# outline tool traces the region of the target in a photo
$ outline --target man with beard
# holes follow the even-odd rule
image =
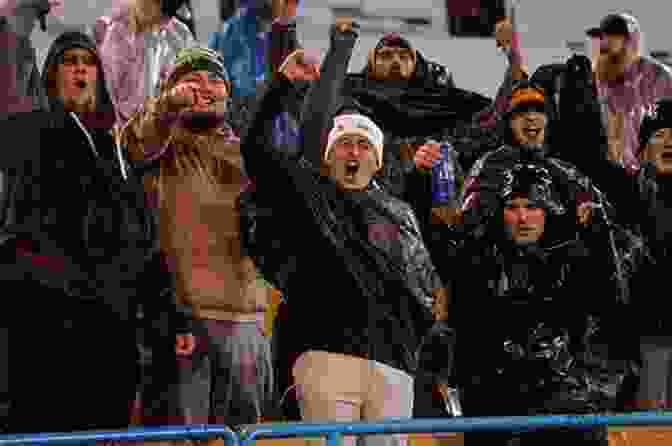
[[[609,157],[620,164],[631,174],[635,174],[640,164],[637,157],[638,147],[638,129],[643,115],[657,98],[672,95],[672,70],[659,62],[642,54],[642,35],[639,24],[635,18],[628,14],[612,14],[605,17],[597,28],[588,29],[587,34],[595,39],[599,39],[599,53],[593,62],[598,94],[603,105],[604,120],[607,124],[609,140]]]
[[[275,118],[295,96],[297,90],[284,73],[291,75],[295,70],[289,67],[269,86],[242,146],[247,171],[255,185],[259,200],[273,210],[276,220],[276,237],[282,240],[283,254],[275,265],[267,263],[261,268],[264,275],[281,289],[287,298],[285,316],[274,332],[278,342],[278,367],[290,374],[294,385],[286,389],[288,399],[295,395],[289,391],[296,388],[303,418],[309,420],[357,420],[412,416],[413,373],[417,368],[416,352],[420,338],[432,324],[430,309],[445,292],[436,275],[413,214],[408,205],[376,186],[371,177],[381,166],[384,152],[382,131],[369,118],[359,114],[339,114],[325,127],[319,127],[333,115],[356,36],[355,26],[340,18],[332,32],[330,49],[323,63],[320,78],[309,94],[305,110],[314,111],[303,114],[299,144],[277,146],[272,139]],[[402,443],[404,439],[371,437],[366,442]],[[256,246],[259,251],[277,251],[275,245]],[[437,304],[434,311],[438,318],[446,318]],[[329,135],[324,147],[323,134]]]
[[[137,380],[136,317],[139,304],[153,325],[156,338],[174,353],[190,354],[194,346],[186,314],[177,311],[174,301],[174,282],[159,248],[153,217],[147,210],[140,180],[129,169],[110,132],[116,116],[106,88],[102,67],[94,43],[82,33],[72,32],[57,37],[47,54],[41,82],[49,98],[49,109],[15,115],[0,124],[7,140],[21,145],[2,150],[2,223],[2,277],[6,287],[24,293],[12,306],[15,317],[10,322],[12,345],[10,362],[13,366],[9,430],[14,433],[67,431],[90,429],[123,429],[128,426]]]
[[[584,239],[584,232],[573,211],[573,203],[563,201],[563,181],[556,181],[545,166],[529,162],[523,162],[503,171],[481,190],[481,205],[484,209],[479,218],[465,222],[465,236],[450,267],[450,274],[454,283],[454,305],[451,309],[458,335],[456,351],[457,384],[462,389],[465,416],[516,416],[598,412],[621,409],[623,400],[632,389],[637,355],[636,337],[621,327],[623,309],[613,292],[611,265],[590,249],[591,244]],[[566,444],[608,445],[606,428],[575,430],[551,429],[528,433],[470,433],[465,438],[468,444],[511,445]],[[479,280],[473,280],[475,270],[479,272]]]
[[[268,415],[273,395],[273,379],[269,340],[263,335],[263,323],[271,289],[262,281],[252,260],[245,252],[245,237],[241,235],[239,194],[246,187],[238,139],[224,120],[231,85],[221,59],[216,52],[203,48],[181,50],[159,97],[148,100],[143,110],[132,118],[122,138],[137,161],[156,165],[155,173],[146,184],[160,214],[162,244],[177,274],[179,300],[193,307],[198,320],[198,348],[188,363],[182,365],[177,401],[179,421],[189,423],[211,423],[237,425],[256,423]],[[150,423],[167,424],[165,418],[156,418],[156,411],[167,411],[160,406],[167,402],[153,379],[144,397]],[[161,361],[156,364],[153,376],[157,377],[164,372]]]

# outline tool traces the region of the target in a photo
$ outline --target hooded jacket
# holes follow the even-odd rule
[[[118,324],[133,324],[137,313],[137,305],[142,304],[149,320],[164,320],[162,335],[189,331],[186,314],[178,312],[173,302],[174,283],[159,249],[154,217],[146,208],[140,181],[127,167],[120,150],[116,148],[110,130],[114,122],[114,107],[107,91],[101,64],[98,59],[97,112],[78,115],[65,111],[61,99],[51,96],[46,109],[15,115],[1,124],[8,141],[21,141],[21,146],[8,146],[1,156],[2,212],[0,216],[0,236],[5,252],[13,261],[2,265],[3,278],[24,277],[65,293],[74,302],[85,302],[105,310]],[[50,81],[65,50],[74,47],[85,48],[97,55],[95,44],[84,34],[69,31],[54,41],[46,57],[42,80],[44,91],[53,91]],[[52,305],[58,308],[60,302],[43,302],[42,312]]]
[[[618,302],[616,289],[612,280],[612,264],[604,261],[598,245],[579,229],[574,221],[571,204],[563,196],[561,178],[554,179],[542,205],[546,210],[546,224],[542,239],[534,245],[517,247],[505,237],[503,217],[505,180],[512,170],[507,169],[493,177],[488,187],[483,188],[482,212],[466,224],[454,265],[451,271],[454,284],[454,315],[458,332],[456,365],[459,384],[465,387],[465,413],[469,416],[498,415],[536,415],[556,413],[587,413],[605,410],[619,410],[632,389],[637,369],[638,353],[637,339],[622,329],[626,306]],[[574,238],[567,237],[567,226],[574,228]],[[501,394],[495,403],[491,398],[493,390]],[[479,271],[479,280],[472,280],[473,271]]]

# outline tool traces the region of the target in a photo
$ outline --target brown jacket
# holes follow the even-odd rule
[[[178,159],[186,153],[190,156],[199,151],[192,151],[188,148],[176,149],[171,145],[161,161],[161,172],[159,178],[147,181],[148,192],[157,193],[162,246],[170,259],[177,278],[177,294],[179,302],[191,304],[197,317],[221,320],[255,320],[262,321],[271,297],[271,289],[258,279],[258,271],[250,258],[241,256],[240,217],[237,204],[243,178],[239,141],[223,132],[215,140],[214,149],[197,155],[204,165],[216,165],[212,182],[196,168],[175,168],[175,164],[192,165]],[[139,139],[133,137],[138,125],[144,120],[140,117],[136,122],[131,122],[124,135],[130,151],[137,157],[142,147]],[[151,110],[143,118],[151,120]]]

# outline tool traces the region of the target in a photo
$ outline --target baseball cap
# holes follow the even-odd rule
[[[589,28],[586,32],[587,35],[593,37],[598,37],[605,34],[618,34],[629,35],[640,31],[640,27],[638,21],[630,14],[621,13],[619,14],[609,14],[603,18],[598,27]]]

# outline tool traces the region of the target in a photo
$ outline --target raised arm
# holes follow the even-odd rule
[[[341,91],[354,46],[358,36],[356,30],[359,26],[348,19],[337,19],[336,23],[331,29],[331,43],[328,54],[322,64],[320,77],[312,87],[306,98],[302,114],[300,151],[310,163],[316,166],[320,166],[322,149],[328,132],[330,128],[330,120],[341,102]]]

